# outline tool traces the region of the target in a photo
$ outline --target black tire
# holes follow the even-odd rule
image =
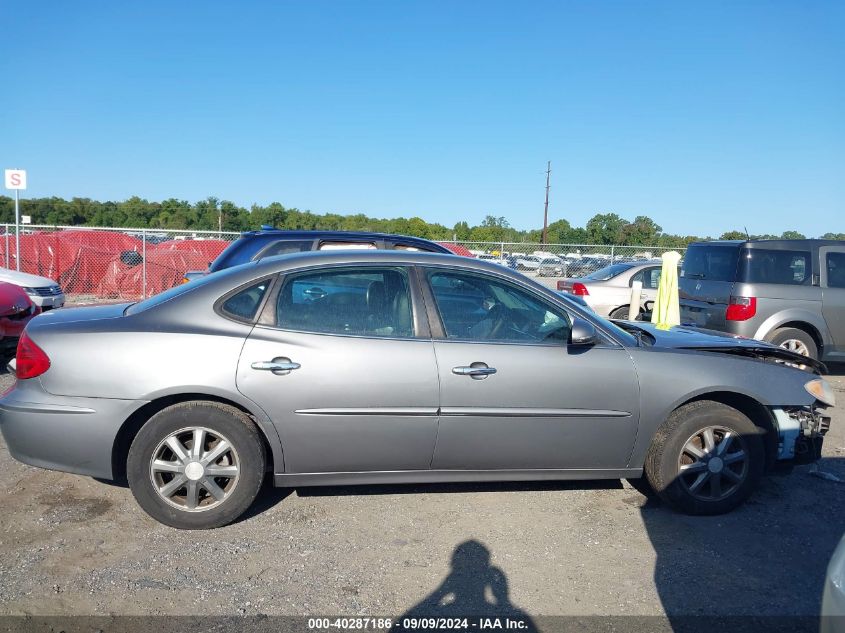
[[[817,345],[812,336],[803,330],[796,328],[790,328],[779,328],[773,331],[767,338],[768,342],[778,346],[782,346],[789,341],[798,341],[805,346],[809,357],[818,360],[819,355]]]
[[[613,319],[626,320],[628,319],[629,310],[629,306],[625,305],[615,309],[609,314],[609,318]]]
[[[232,406],[209,401],[194,401],[181,403],[165,408],[146,422],[132,442],[127,461],[127,479],[134,496],[142,509],[159,522],[179,529],[211,529],[231,523],[247,510],[259,492],[265,472],[266,454],[260,431],[246,414]],[[213,463],[219,468],[235,468],[236,477],[210,477],[210,490],[214,483],[223,494],[222,500],[215,499],[210,492],[202,487],[209,478],[201,467],[198,474],[204,479],[192,482],[198,487],[195,497],[202,500],[193,511],[178,505],[179,495],[175,493],[168,502],[160,493],[152,478],[158,476],[175,478],[180,475],[188,484],[187,473],[155,475],[152,464],[155,456],[169,450],[163,441],[177,432],[193,437],[193,427],[204,428],[204,436],[219,445],[224,438],[233,450],[225,453],[219,460],[226,460],[223,464]],[[189,453],[194,442],[181,445]],[[216,445],[211,443],[206,454],[210,455]],[[187,505],[188,494],[187,488],[178,488],[185,491],[184,498]],[[180,459],[172,452],[176,465]],[[202,509],[202,503],[211,505],[206,509]]]
[[[738,410],[718,402],[701,400],[683,406],[674,411],[658,430],[653,439],[645,461],[644,470],[649,483],[665,503],[677,511],[694,515],[715,515],[729,512],[743,503],[757,486],[765,468],[764,431]],[[704,449],[704,435],[709,428],[712,445],[710,452]],[[696,468],[681,475],[681,463],[689,467],[691,463]],[[703,453],[701,459],[692,457],[691,448]],[[718,479],[720,497],[714,493],[714,479]],[[731,436],[721,454],[719,448],[728,438],[728,431]],[[697,481],[703,476],[703,483]],[[723,479],[725,488],[721,488]]]

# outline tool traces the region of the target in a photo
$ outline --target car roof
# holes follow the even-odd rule
[[[436,243],[428,239],[411,236],[375,232],[328,230],[292,230],[272,228],[263,228],[258,230],[242,232],[240,237],[259,237],[297,239],[328,239],[347,240],[351,239],[372,240],[397,240],[413,242]]]
[[[747,248],[764,248],[790,250],[797,250],[811,248],[816,248],[826,246],[840,246],[845,244],[842,240],[809,239],[754,239],[750,240],[717,240],[692,242],[689,246],[711,245],[730,246],[741,246]]]

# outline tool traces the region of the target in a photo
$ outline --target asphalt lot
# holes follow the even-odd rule
[[[400,615],[436,594],[447,576],[457,605],[490,601],[484,586],[493,566],[508,588],[510,604],[532,617],[545,615],[818,614],[825,566],[845,527],[845,366],[835,366],[831,379],[840,397],[820,465],[798,467],[791,475],[770,477],[748,504],[728,516],[701,518],[676,515],[618,481],[526,484],[382,486],[280,490],[267,488],[246,518],[231,526],[210,532],[181,532],[158,524],[142,512],[127,489],[83,477],[31,468],[13,461],[0,440],[0,614],[221,614]],[[0,389],[12,384],[4,369]]]

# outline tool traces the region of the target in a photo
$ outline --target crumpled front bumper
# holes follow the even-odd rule
[[[811,463],[820,459],[825,435],[829,429],[831,418],[815,407],[795,407],[791,408],[774,408],[773,412],[778,426],[779,440],[778,460],[793,460],[797,463]]]

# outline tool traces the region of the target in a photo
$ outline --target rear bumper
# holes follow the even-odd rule
[[[16,460],[33,466],[109,479],[113,477],[112,452],[116,436],[122,424],[143,402],[125,400],[53,396],[43,391],[37,378],[18,382],[15,388],[0,400],[0,428],[10,453]]]

